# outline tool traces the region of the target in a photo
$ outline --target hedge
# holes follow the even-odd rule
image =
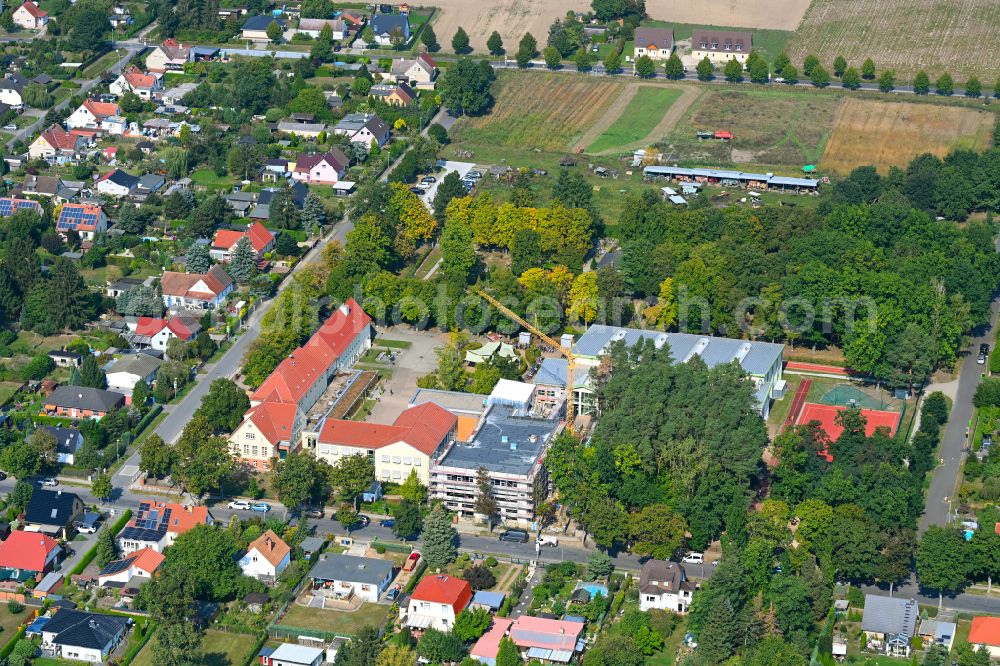
[[[17,642],[25,635],[26,628],[23,624],[15,634],[0,650],[0,659],[6,659],[12,652]]]
[[[99,539],[98,539],[81,560],[77,564],[70,573],[72,575],[80,575],[95,558]],[[127,509],[122,515],[111,527],[112,533],[116,534],[120,532],[131,517],[132,513],[131,509]],[[109,529],[106,525],[105,529]]]
[[[148,643],[155,633],[157,626],[154,622],[150,621],[142,625],[137,623],[136,627],[136,631],[140,631],[140,627],[146,627],[140,641],[136,642],[129,646],[122,658],[121,662],[122,666],[128,666]]]
[[[260,649],[264,646],[267,639],[267,632],[262,632],[259,636],[254,647],[243,662],[243,666],[251,666],[258,662]]]
[[[423,575],[427,567],[427,563],[425,559],[421,559],[404,589],[404,594],[408,594],[412,592]]]

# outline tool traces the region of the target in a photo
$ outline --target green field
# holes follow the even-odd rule
[[[194,171],[191,175],[191,179],[195,184],[203,186],[209,189],[226,190],[232,187],[236,179],[231,176],[218,176],[213,169],[204,168]]]
[[[601,134],[588,148],[588,152],[597,153],[644,139],[652,132],[666,111],[680,96],[682,92],[680,88],[651,87],[643,87],[629,102],[617,121]]]
[[[250,656],[250,652],[254,646],[256,641],[254,636],[243,634],[225,632],[214,630],[207,630],[202,645],[203,659],[202,663],[206,666],[242,666]],[[154,636],[132,662],[132,666],[154,666],[152,645],[156,639]]]
[[[288,610],[279,623],[284,626],[305,629],[310,629],[349,635],[355,635],[363,626],[371,626],[378,627],[385,621],[389,607],[366,602],[356,612],[347,612],[304,607],[296,604],[290,604]]]

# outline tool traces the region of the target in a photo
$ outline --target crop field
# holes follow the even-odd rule
[[[837,96],[810,91],[806,92],[749,89],[738,91],[712,91],[703,93],[666,139],[667,148],[678,161],[703,165],[722,165],[733,163],[798,166],[814,163],[822,154],[841,99]],[[733,141],[697,140],[695,132],[726,130],[734,135]]]
[[[959,82],[974,74],[991,87],[1000,73],[1000,61],[996,57],[1000,50],[1000,3],[995,0],[884,0],[858,0],[814,0],[799,28],[788,43],[788,53],[797,65],[807,54],[814,53],[829,65],[836,55],[842,55],[857,67],[866,58],[871,57],[879,70],[894,69],[901,78],[908,80],[922,67],[934,78],[946,70]]]
[[[647,138],[671,107],[680,97],[685,89],[678,87],[646,86],[636,86],[637,90],[620,113],[587,148],[588,152],[595,153],[612,150],[627,150],[632,144]]]
[[[831,171],[846,173],[859,164],[874,164],[884,173],[891,166],[904,166],[915,156],[928,152],[941,156],[956,148],[983,150],[989,146],[996,117],[993,113],[965,107],[903,102],[886,102],[867,100],[845,99],[837,114],[820,166]]]
[[[512,72],[501,72],[495,90],[496,102],[491,114],[476,118],[462,117],[451,129],[453,142],[472,152],[477,160],[503,160],[509,152],[568,152],[590,127],[602,117],[612,102],[622,94],[628,84],[623,80],[560,74],[528,74]]]

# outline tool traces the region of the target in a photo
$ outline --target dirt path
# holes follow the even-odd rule
[[[623,145],[597,153],[599,155],[617,154],[647,147],[664,138],[672,129],[703,91],[693,87],[684,86],[681,96],[673,103],[650,133],[641,140]],[[601,129],[602,133],[610,123]],[[593,142],[595,136],[587,145]]]
[[[622,94],[617,97],[598,120],[583,134],[573,147],[571,152],[576,153],[590,145],[614,123],[621,115],[629,103],[638,92],[640,84],[633,84],[626,87]]]

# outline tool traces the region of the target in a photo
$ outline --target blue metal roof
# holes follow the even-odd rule
[[[818,179],[813,179],[776,176],[772,174],[765,174],[706,168],[691,168],[668,166],[648,166],[644,168],[644,176],[677,176],[710,178],[723,180],[728,179],[744,182],[765,182],[769,185],[806,187],[817,187],[819,183]]]

